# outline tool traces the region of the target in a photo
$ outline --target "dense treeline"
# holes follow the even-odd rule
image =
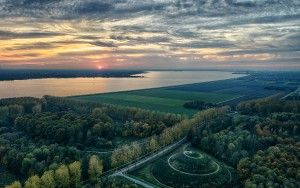
[[[14,123],[15,118],[24,114],[24,110],[23,106],[19,105],[8,105],[6,106],[0,106],[0,126],[3,127],[8,127]]]
[[[113,140],[118,137],[128,137],[145,138],[156,134],[160,134],[167,128],[171,127],[185,119],[187,117],[179,115],[149,111],[136,108],[121,107],[112,105],[107,105],[95,103],[87,103],[67,99],[47,96],[41,99],[27,98],[8,99],[0,100],[0,162],[7,170],[16,175],[22,180],[29,178],[26,182],[21,182],[26,187],[37,184],[42,185],[42,178],[45,172],[50,177],[52,173],[55,178],[48,178],[60,181],[55,179],[56,170],[69,169],[68,165],[77,161],[80,162],[82,170],[80,181],[87,181],[92,184],[98,184],[99,178],[90,178],[91,171],[108,170],[112,165],[108,160],[101,162],[100,168],[88,170],[89,163],[96,163],[89,160],[90,156],[85,150],[86,148],[103,149],[108,147],[113,148]],[[142,152],[135,152],[137,156],[146,152],[144,148],[140,148]],[[71,180],[62,187],[67,187],[73,184]],[[20,182],[15,182],[13,185],[18,186]],[[134,158],[128,156],[128,159],[133,160]],[[61,167],[63,165],[68,167]]]
[[[83,185],[82,179],[85,173],[87,175],[89,180],[93,186],[100,186],[98,179],[99,179],[102,174],[103,170],[103,166],[102,162],[96,155],[92,155],[89,159],[88,164],[83,164],[79,161],[75,161],[67,165],[63,164],[55,166],[51,166],[48,170],[43,172],[41,176],[37,175],[32,175],[26,180],[24,184],[24,188],[44,188],[48,187],[50,188],[59,187],[63,188],[74,187],[82,187]],[[6,188],[21,188],[23,184],[19,181],[15,181],[10,185],[6,186]]]
[[[172,127],[163,130],[161,134],[153,136],[149,138],[144,142],[140,143],[134,142],[129,145],[124,145],[113,152],[111,156],[111,166],[115,167],[132,161],[139,157],[148,153],[151,153],[176,141],[182,138],[186,135],[192,127],[202,124],[202,123],[213,119],[217,117],[225,114],[230,110],[227,106],[222,108],[214,109],[210,109],[197,113],[193,118],[189,120],[185,120],[179,123]]]
[[[237,110],[242,114],[246,114],[251,115],[253,114],[266,115],[276,112],[285,112],[300,113],[300,101],[292,100],[286,101],[288,100],[281,100],[280,101],[279,96],[272,96],[274,97],[270,97],[251,101],[242,102],[237,106]]]
[[[299,142],[296,144],[277,144],[279,145],[269,147],[266,151],[259,150],[252,158],[245,158],[240,161],[237,167],[239,173],[241,178],[245,180],[245,187],[275,187],[284,187],[295,188],[300,187],[300,179],[299,174],[300,164],[299,160],[300,148]]]
[[[206,123],[192,129],[191,134],[191,140],[193,145],[232,165],[237,167],[240,177],[245,183],[245,187],[299,187],[300,183],[299,168],[299,158],[300,124],[299,103],[295,102],[281,100],[277,98],[268,98],[255,101],[245,102],[239,105],[238,108],[242,113],[248,115],[242,115],[237,113],[220,116]],[[272,108],[277,106],[279,108]]]
[[[25,113],[23,105],[12,105],[0,107],[1,114],[0,123],[9,127],[14,124],[15,128],[26,133],[37,140],[49,140],[56,143],[77,145],[82,147],[86,146],[95,145],[103,146],[104,145],[110,145],[109,141],[115,136],[124,136],[147,137],[154,134],[158,134],[167,127],[169,127],[181,121],[186,117],[179,115],[149,111],[136,108],[119,107],[117,106],[77,102],[70,100],[52,97],[44,97],[41,104],[36,104],[35,100],[30,109],[26,109],[32,113]]]
[[[15,123],[15,127],[20,130],[26,133],[30,136],[38,140],[44,140],[42,139],[51,140],[57,143],[73,145],[78,144],[84,145],[88,145],[95,144],[98,137],[101,137],[107,139],[112,138],[114,133],[112,128],[114,123],[112,119],[107,116],[103,114],[97,115],[96,108],[94,115],[86,116],[69,112],[61,112],[57,113],[49,112],[34,114],[26,115],[16,118]]]
[[[97,70],[0,70],[0,80],[22,80],[29,79],[50,78],[66,78],[87,77],[136,77],[135,74],[140,74],[144,72],[142,71],[128,70],[101,70],[103,71]]]
[[[41,173],[50,166],[55,166],[60,163],[64,163],[71,162],[75,160],[79,160],[81,156],[81,152],[74,147],[64,146],[60,146],[56,144],[44,145],[40,145],[34,142],[27,137],[23,134],[19,132],[15,133],[7,132],[1,134],[0,143],[1,146],[0,151],[0,158],[1,164],[5,166],[9,170],[15,174],[21,177],[26,177],[33,174],[39,174]]]
[[[112,119],[124,122],[133,120],[138,122],[142,121],[149,124],[153,124],[162,122],[168,127],[173,125],[187,118],[187,116],[173,114],[147,110],[138,108],[130,107],[119,106],[115,105],[92,102],[77,101],[69,99],[49,96],[45,96],[42,101],[43,101],[43,107],[44,111],[56,112],[67,111],[72,111],[77,113],[84,114],[90,113],[96,108],[100,108],[103,114],[104,113],[111,117]]]
[[[211,103],[207,103],[202,101],[197,101],[197,100],[195,101],[189,101],[185,103],[184,102],[184,106],[183,104],[184,108],[194,109],[201,110],[202,110],[215,107],[217,106]]]
[[[23,107],[25,113],[32,113],[35,108],[33,108],[41,103],[41,100],[36,98],[28,97],[20,97],[22,98],[18,98],[2,99],[0,101],[0,107],[3,106],[15,105],[19,105]]]

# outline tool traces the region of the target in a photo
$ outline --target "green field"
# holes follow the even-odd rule
[[[109,93],[78,96],[70,97],[73,99],[79,100],[100,102],[121,105],[126,106],[137,107],[146,109],[172,113],[192,115],[198,111],[196,110],[183,108],[183,104],[186,102],[196,100],[212,103],[218,103],[238,97],[240,95],[224,94],[216,93],[196,92],[176,90],[171,90],[167,88],[158,88],[156,89],[149,89],[129,91]]]
[[[231,186],[236,178],[236,174],[234,170],[230,167],[207,154],[195,148],[186,145],[169,154],[134,171],[129,173],[131,177],[142,180],[158,187],[200,187],[198,188],[214,187]]]

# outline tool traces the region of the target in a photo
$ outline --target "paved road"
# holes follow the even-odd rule
[[[150,161],[160,157],[165,154],[175,149],[179,146],[183,144],[187,141],[187,138],[185,136],[184,138],[177,142],[164,148],[161,150],[149,156],[142,159],[141,160],[127,166],[113,173],[111,176],[121,176],[135,183],[147,188],[151,188],[154,187],[144,182],[137,179],[135,179],[126,175],[126,173],[139,167]]]
[[[129,165],[128,166],[121,169],[114,173],[115,174],[121,173],[125,173],[136,168],[141,166],[146,163],[159,157],[169,152],[186,142],[186,137],[184,137],[184,138],[177,142],[164,148],[161,150],[141,160]]]
[[[281,99],[285,99],[290,96],[296,94],[294,95],[298,95],[299,97],[300,93],[300,88],[296,89],[296,90],[289,93],[282,97]]]
[[[142,186],[146,188],[155,188],[153,186],[146,183],[147,182],[141,181],[139,180],[126,175],[122,173],[121,173],[117,175],[125,178],[130,181],[134,182],[134,183]]]

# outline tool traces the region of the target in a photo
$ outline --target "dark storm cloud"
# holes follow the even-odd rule
[[[35,6],[44,6],[55,3],[61,2],[61,0],[20,0],[16,1],[14,0],[10,0],[10,2],[16,6],[26,6],[30,7]]]
[[[162,50],[157,50],[153,49],[151,50],[147,49],[143,50],[136,49],[134,50],[117,50],[113,52],[115,53],[127,55],[125,54],[159,54],[165,52]]]
[[[296,33],[292,33],[290,34],[285,37],[285,41],[287,41],[287,45],[290,47],[300,48],[300,32],[295,31],[297,32]]]
[[[217,53],[220,55],[226,55],[230,56],[235,55],[252,54],[261,54],[268,53],[268,54],[284,52],[296,52],[300,51],[300,47],[296,48],[276,48],[260,49],[255,49],[243,50],[229,51]]]
[[[252,16],[254,15],[247,17],[248,16],[242,17],[234,17],[230,20],[227,20],[222,23],[212,23],[208,25],[202,25],[198,26],[198,29],[204,29],[202,28],[214,30],[215,29],[222,29],[231,28],[237,26],[241,26],[251,24],[262,24],[260,25],[267,24],[277,23],[294,22],[298,23],[297,22],[300,18],[300,11],[299,14],[287,15],[280,15],[264,16],[257,15],[257,17]]]
[[[76,38],[78,39],[91,40],[95,40],[99,39],[99,36],[92,36],[88,35],[90,36],[83,35],[85,36],[80,36]]]
[[[57,17],[62,15],[65,11],[64,7],[62,3],[65,0],[3,0],[1,1],[0,2],[0,17],[22,16],[27,17],[35,18],[50,17]]]
[[[277,41],[272,41],[272,43],[268,44],[263,47],[259,47],[252,49],[234,50],[218,53],[221,55],[234,55],[253,54],[261,54],[266,53],[271,54],[286,53],[295,54],[296,52],[300,52],[300,33],[290,33],[292,34],[285,35],[281,34],[275,35],[275,38],[277,38]],[[251,39],[255,41],[255,37],[256,35],[254,34],[252,36],[254,39]],[[258,36],[261,37],[266,36],[262,34]]]
[[[5,1],[1,3],[4,4],[6,9],[9,10],[16,9],[20,9],[29,8],[27,9],[34,8],[44,8],[48,7],[52,4],[54,4],[60,2],[60,0],[16,0],[3,0]]]
[[[171,35],[187,38],[195,38],[199,36],[198,33],[193,32],[185,29],[179,29],[169,34],[173,34]]]
[[[163,4],[162,2],[156,4],[152,3],[146,3],[144,3],[142,2],[131,5],[122,7],[123,6],[117,6],[116,12],[117,11],[119,13],[134,13],[144,11],[160,11],[164,10],[166,6],[164,2]]]
[[[63,35],[62,33],[54,32],[16,32],[6,31],[0,30],[0,40],[14,39],[18,39],[35,38],[45,38],[50,37]]]
[[[279,11],[286,11],[291,7],[293,12],[299,5],[296,0],[217,0],[167,0],[163,1],[155,0],[145,0],[141,1],[137,0],[62,0],[2,0],[0,3],[0,16],[4,17],[13,15],[34,17],[49,17],[63,19],[74,19],[83,16],[108,17],[120,16],[130,17],[137,13],[142,12],[145,14],[162,14],[171,18],[176,18],[179,16],[209,16],[236,15],[254,14],[262,12]],[[272,17],[268,18],[268,21],[272,21]]]
[[[39,43],[28,44],[18,45],[14,47],[8,48],[4,48],[7,50],[25,50],[40,49],[49,49],[57,47],[58,46],[50,43],[41,42],[37,42]]]
[[[96,14],[101,14],[109,11],[113,9],[113,5],[109,3],[105,3],[100,1],[84,1],[86,2],[79,3],[76,9],[75,8],[75,12],[79,14],[79,15]]]
[[[41,55],[38,53],[20,53],[16,54],[13,54],[6,56],[3,57],[14,57],[12,58],[21,57],[38,57]]]
[[[112,30],[115,31],[122,31],[126,33],[126,32],[131,33],[139,33],[143,32],[154,33],[165,33],[168,27],[166,24],[165,26],[163,25],[159,27],[151,27],[153,28],[146,27],[144,26],[148,23],[141,23],[141,25],[121,25],[112,27]]]
[[[67,0],[17,0],[19,1],[11,0],[4,0],[0,2],[0,16],[6,17],[7,16],[20,16],[35,17],[39,18],[44,17],[48,17],[62,19],[75,19],[82,16],[108,17],[107,13],[113,11],[111,15],[112,17],[120,15],[125,15],[131,13],[143,12],[152,11],[160,11],[164,9],[166,3],[154,3],[148,0],[144,1],[137,1],[133,3],[132,1],[120,0]]]
[[[217,41],[211,40],[213,41],[208,41],[194,42],[179,44],[177,43],[173,44],[173,47],[179,47],[196,48],[231,48],[237,46],[233,43],[228,41]]]
[[[93,42],[91,42],[89,43],[96,46],[105,47],[118,47],[112,42],[108,42],[97,41]]]
[[[149,38],[141,37],[135,37],[123,35],[111,35],[110,38],[114,40],[121,41],[130,41],[130,43],[138,43],[136,44],[143,43],[159,43],[170,42],[170,37],[163,36],[147,37]]]

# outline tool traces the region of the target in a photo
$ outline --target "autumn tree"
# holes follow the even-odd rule
[[[39,176],[35,175],[36,176],[32,176],[25,182],[25,186],[23,187],[28,188],[41,188],[41,178],[40,180]]]
[[[55,186],[54,171],[52,170],[48,170],[50,171],[45,171],[41,177],[40,180],[41,178],[41,187],[44,188],[55,188]]]
[[[159,147],[158,140],[157,142],[157,138],[158,137],[154,136],[150,138],[148,149],[151,153],[152,152],[158,149]]]
[[[18,181],[16,181],[11,184],[4,187],[6,188],[22,188],[22,186],[20,182]]]
[[[69,171],[70,177],[71,185],[76,186],[78,186],[81,180],[81,163],[78,161],[76,161],[72,163],[67,167],[69,167]]]
[[[62,165],[57,169],[55,171],[55,179],[56,183],[58,186],[59,187],[66,188],[70,186],[70,177],[68,167],[66,165]]]
[[[245,179],[250,176],[250,172],[249,167],[251,163],[250,159],[248,158],[243,158],[245,159],[241,159],[238,164],[237,167],[238,172],[241,178]]]
[[[95,184],[98,182],[98,179],[101,175],[103,171],[103,164],[102,160],[99,159],[96,155],[92,155],[90,158],[89,163],[88,173],[89,175],[90,181]]]

